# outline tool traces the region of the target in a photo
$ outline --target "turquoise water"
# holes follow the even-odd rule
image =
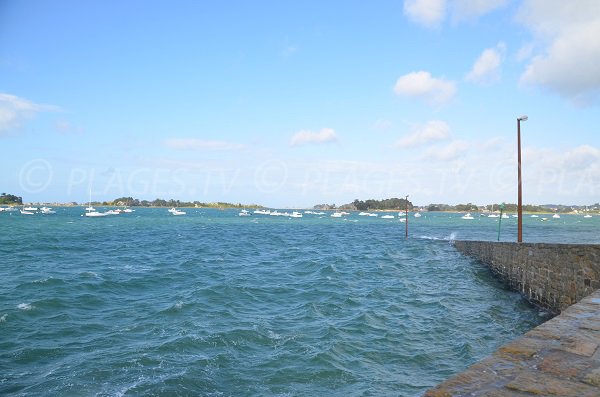
[[[397,220],[374,219],[353,214],[344,219],[306,215],[300,219],[256,215],[240,218],[234,210],[187,209],[186,216],[172,216],[164,209],[139,209],[134,213],[102,218],[82,218],[82,208],[58,208],[56,214],[25,216],[15,213],[0,213],[0,396],[316,396],[416,396],[542,322],[546,316],[503,287],[484,267],[458,254],[449,242],[451,238],[496,240],[498,219],[461,220],[459,214],[431,214],[409,219],[410,239],[404,239],[405,226]],[[599,242],[600,219],[565,216],[558,220],[525,219],[524,237],[526,241]],[[515,241],[516,219],[505,219],[502,224],[502,240]]]

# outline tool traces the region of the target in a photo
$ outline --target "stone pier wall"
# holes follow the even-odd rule
[[[454,241],[457,250],[480,261],[490,267],[492,271],[506,281],[510,287],[520,292],[532,302],[548,309],[554,313],[558,313],[600,288],[600,245],[492,242],[488,241]]]
[[[600,290],[566,309],[559,315],[525,334],[524,336],[501,347],[492,355],[426,392],[424,397],[512,397],[543,396],[566,397],[600,397]]]

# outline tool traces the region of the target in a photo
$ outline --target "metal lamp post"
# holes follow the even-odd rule
[[[529,119],[527,115],[522,115],[517,118],[518,157],[518,203],[517,207],[518,213],[518,242],[521,243],[522,241],[522,187],[521,164],[521,146],[520,129],[520,125],[521,121],[525,121]]]

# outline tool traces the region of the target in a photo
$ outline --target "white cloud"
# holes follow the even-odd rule
[[[494,48],[489,48],[483,51],[483,52],[474,64],[471,70],[466,77],[467,80],[482,84],[490,84],[499,80],[500,78],[500,68],[506,49],[505,44],[501,42]]]
[[[469,145],[466,141],[460,140],[456,140],[444,146],[440,147],[433,147],[428,149],[425,154],[426,158],[443,161],[448,161],[455,160],[461,157],[466,151],[469,147]]]
[[[403,10],[405,15],[415,22],[426,27],[431,28],[439,27],[446,18],[447,14],[451,14],[453,21],[457,22],[475,19],[492,11],[508,4],[508,0],[455,0],[451,1],[443,0],[405,0]]]
[[[400,139],[396,142],[396,146],[403,148],[418,146],[426,143],[448,139],[450,136],[450,127],[443,121],[434,120],[428,122],[424,125],[419,127],[416,131]]]
[[[217,150],[238,150],[243,149],[246,145],[231,142],[221,141],[204,140],[192,138],[172,138],[164,141],[165,146],[171,149],[180,150],[196,150],[200,151]]]
[[[67,135],[68,134],[81,134],[85,131],[80,127],[72,125],[69,121],[64,120],[60,120],[55,123],[55,128],[58,133]]]
[[[494,137],[486,140],[480,144],[481,149],[484,150],[497,150],[502,148],[505,144],[505,138],[503,137]]]
[[[403,10],[405,15],[417,23],[429,27],[436,27],[443,21],[446,10],[446,0],[405,0]]]
[[[385,131],[389,130],[392,126],[392,122],[388,120],[384,119],[379,119],[375,121],[373,125],[373,129],[380,131]]]
[[[586,169],[592,166],[600,166],[600,150],[589,145],[582,145],[571,150],[565,153],[563,160],[563,168],[576,171]]]
[[[60,110],[58,107],[50,105],[37,104],[23,98],[18,97],[14,95],[4,93],[0,93],[0,134],[9,132],[20,127],[25,120],[32,118],[38,113],[43,112]]]
[[[508,0],[454,0],[452,3],[452,11],[453,19],[456,21],[475,19],[479,17],[504,6],[508,3]]]
[[[524,183],[527,187],[527,191],[538,197],[535,201],[545,204],[549,201],[548,197],[553,197],[554,201],[577,198],[579,200],[596,200],[600,191],[600,149],[589,145],[582,145],[565,151],[558,151],[554,149],[542,148],[525,148],[523,152],[524,172]]]
[[[321,144],[326,143],[333,142],[337,140],[337,136],[334,129],[328,128],[322,128],[319,132],[315,132],[304,130],[300,131],[293,136],[290,141],[290,145],[293,146],[312,143],[313,144]]]
[[[425,71],[419,71],[407,74],[399,78],[394,86],[394,90],[397,95],[422,98],[427,102],[431,104],[442,104],[446,103],[452,99],[456,92],[456,87],[454,82],[443,79],[439,79],[432,77],[430,73]]]
[[[597,38],[600,37],[600,2],[595,0],[564,1],[560,0],[529,0],[524,2],[519,12],[518,18],[524,25],[532,30],[536,45],[542,49],[531,58],[521,78],[521,83],[536,85],[553,91],[579,105],[587,105],[600,97],[600,42]]]
[[[515,57],[515,59],[519,62],[524,62],[528,60],[532,55],[534,50],[534,44],[532,43],[526,43],[519,49]]]

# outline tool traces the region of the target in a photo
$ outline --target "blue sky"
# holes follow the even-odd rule
[[[254,2],[152,1],[33,1],[0,2],[0,184],[2,191],[22,196],[27,201],[86,201],[91,187],[95,201],[125,197],[256,203],[277,207],[300,207],[323,203],[343,204],[358,199],[410,196],[413,204],[516,202],[516,117],[526,113],[530,119],[522,124],[524,203],[591,204],[600,201],[600,2],[593,0],[455,0]]]

